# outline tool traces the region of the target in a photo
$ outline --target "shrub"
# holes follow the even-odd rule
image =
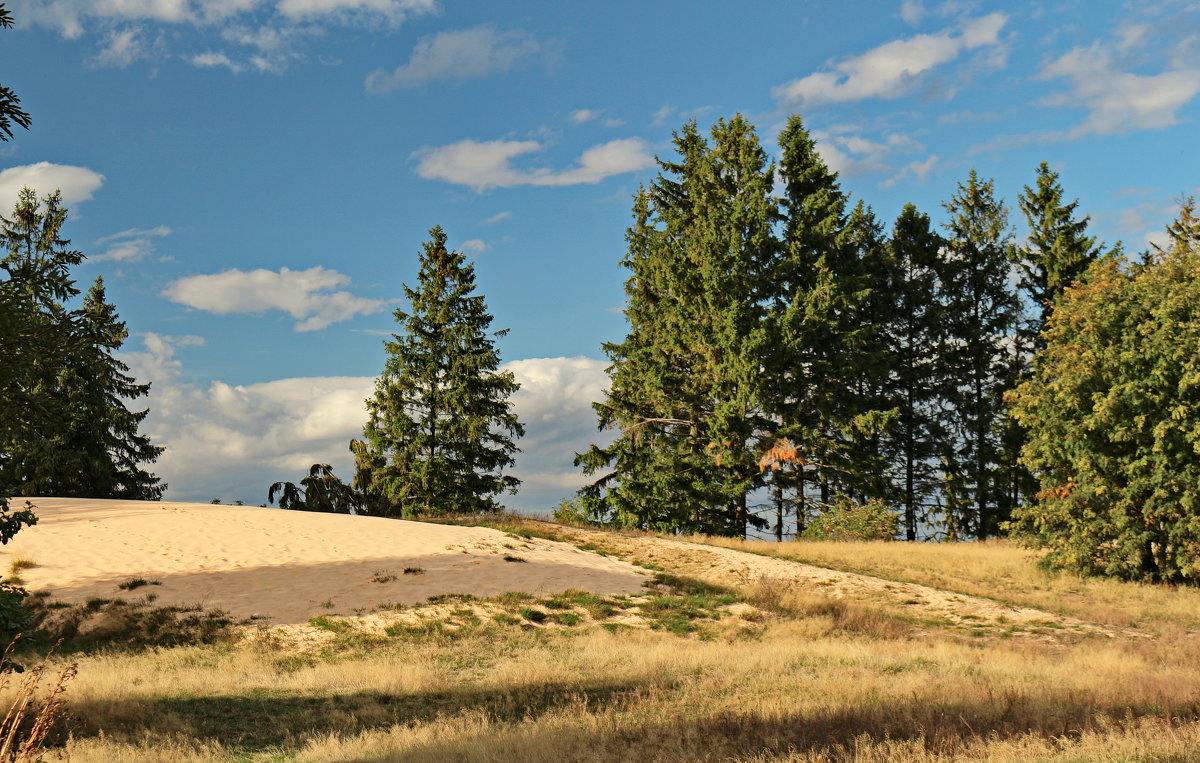
[[[5,582],[0,584],[0,639],[9,640],[26,630],[31,622],[30,614],[25,606],[25,601],[29,594],[22,586]]]
[[[839,497],[827,511],[812,521],[800,537],[810,540],[854,541],[893,540],[899,532],[899,514],[892,511],[879,499],[873,499],[865,503],[859,503],[845,497]]]

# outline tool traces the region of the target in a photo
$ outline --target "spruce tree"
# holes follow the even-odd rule
[[[1017,382],[1012,357],[1018,352],[1019,304],[1010,283],[1011,236],[1005,205],[994,196],[993,181],[981,181],[973,170],[967,180],[944,206],[950,215],[940,281],[946,317],[946,370],[957,386],[949,392],[953,440],[942,453],[948,535],[955,537],[970,535],[982,538],[997,534],[1008,517],[1004,500],[1006,481],[1001,469],[1002,457],[1001,433],[1006,419],[1002,395]]]
[[[475,294],[475,270],[460,252],[447,250],[445,233],[439,225],[430,231],[431,240],[423,245],[416,288],[403,287],[410,307],[393,312],[401,331],[385,343],[388,357],[372,398],[367,400],[369,419],[364,432],[372,456],[361,461],[375,464],[368,489],[390,502],[393,512],[405,517],[438,514],[477,514],[501,510],[494,497],[503,491],[515,492],[521,481],[502,472],[513,465],[517,448],[512,438],[524,435],[523,427],[511,409],[510,397],[519,387],[511,372],[499,372],[499,357],[493,342],[507,331],[488,332],[492,320],[482,295]]]
[[[772,268],[767,321],[774,350],[764,368],[769,409],[776,422],[776,433],[797,448],[798,454],[791,467],[772,472],[771,478],[781,496],[785,483],[793,492],[797,531],[801,531],[812,510],[807,498],[811,486],[818,486],[823,503],[829,505],[832,485],[838,477],[843,444],[838,435],[845,391],[840,374],[850,362],[844,343],[850,333],[849,316],[862,285],[847,264],[843,235],[847,224],[847,198],[839,186],[837,173],[829,169],[799,116],[792,115],[778,138],[781,151],[779,174],[784,184],[780,203],[781,251],[778,264]]]
[[[84,259],[60,233],[67,214],[59,194],[47,195],[42,206],[29,188],[21,191],[11,219],[4,219],[0,240],[7,252],[0,266],[7,276],[0,290],[18,324],[3,339],[6,356],[12,359],[0,389],[0,483],[5,491],[33,494],[99,498],[157,499],[166,487],[139,465],[154,461],[162,451],[137,431],[148,411],[130,412],[125,402],[148,394],[149,387],[128,375],[129,367],[114,356],[129,333],[106,298],[103,283],[99,278],[77,310],[63,304],[79,294],[69,270]]]
[[[903,509],[904,534],[908,541],[918,540],[918,525],[926,520],[926,503],[937,491],[936,457],[944,448],[946,431],[941,422],[939,412],[945,381],[941,359],[943,311],[939,303],[937,276],[942,239],[933,228],[929,217],[907,203],[895,222],[888,245],[896,275],[888,342],[892,350],[892,380],[899,416],[890,431],[899,485],[899,502]]]
[[[679,161],[659,161],[663,173],[634,199],[634,223],[626,235],[630,246],[622,263],[633,272],[626,285],[629,332],[624,342],[604,346],[612,362],[610,391],[597,408],[601,427],[619,427],[620,436],[609,448],[594,447],[577,458],[587,474],[602,474],[583,494],[592,514],[627,525],[672,531],[697,531],[736,535],[766,523],[750,513],[746,496],[761,483],[756,450],[764,424],[760,375],[767,344],[762,319],[763,274],[777,247],[772,228],[775,211],[769,195],[774,171],[751,125],[740,115],[713,125],[710,144],[692,121],[674,136]]]
[[[1089,218],[1075,219],[1078,200],[1065,204],[1058,173],[1051,170],[1045,161],[1038,166],[1035,186],[1026,186],[1018,201],[1030,231],[1025,246],[1015,250],[1016,260],[1022,272],[1020,286],[1035,306],[1035,318],[1027,330],[1036,352],[1045,346],[1041,335],[1054,304],[1065,288],[1076,282],[1101,252],[1095,238],[1086,235]]]

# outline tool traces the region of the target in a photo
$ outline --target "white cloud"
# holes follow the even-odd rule
[[[95,243],[98,247],[107,244],[107,248],[103,252],[88,257],[88,261],[95,262],[106,261],[137,262],[145,260],[155,252],[155,240],[171,234],[171,229],[165,225],[149,229],[130,229],[98,239]]]
[[[625,121],[618,118],[606,117],[600,120],[601,126],[608,128],[617,128],[625,125]]]
[[[593,402],[602,400],[608,381],[605,361],[584,357],[560,358],[517,359],[503,365],[502,370],[512,371],[521,388],[512,398],[515,411],[525,427],[526,435],[518,443],[522,450],[513,473],[524,481],[517,499],[524,508],[548,511],[561,499],[569,496],[588,481],[573,464],[575,453],[584,451],[593,443],[607,445],[614,435],[598,431]]]
[[[510,211],[502,211],[483,220],[481,224],[488,225],[492,225],[511,218],[513,213]]]
[[[563,186],[595,183],[615,175],[643,169],[652,165],[653,161],[643,140],[632,138],[615,140],[589,148],[579,157],[576,168],[557,171],[542,168],[528,170],[512,167],[513,158],[543,150],[538,141],[500,141],[480,142],[466,140],[440,147],[426,147],[414,152],[413,157],[418,159],[416,174],[427,179],[436,179],[468,186],[479,192],[492,188],[526,185],[545,186]]]
[[[187,60],[192,64],[200,68],[206,68],[223,67],[229,69],[232,73],[237,74],[244,70],[245,67],[229,58],[225,53],[207,52],[192,56]]]
[[[387,301],[358,297],[347,291],[329,291],[349,284],[351,278],[336,271],[318,266],[295,272],[285,267],[278,272],[262,269],[247,271],[233,269],[214,274],[185,277],[170,283],[162,295],[175,302],[220,315],[235,313],[259,313],[274,309],[284,311],[298,321],[294,330],[302,332],[318,330],[361,314],[369,314],[381,311],[387,306]]]
[[[168,495],[177,500],[239,499],[254,504],[265,502],[267,487],[276,480],[297,481],[312,463],[330,463],[338,475],[348,480],[353,472],[348,442],[361,436],[367,416],[364,401],[374,393],[373,377],[315,377],[289,378],[248,385],[231,385],[216,380],[203,387],[187,382],[176,353],[179,348],[204,345],[200,338],[144,334],[142,351],[123,353],[137,379],[153,383],[148,403],[150,414],[141,430],[168,449],[150,469],[170,485]],[[574,453],[585,450],[591,443],[608,444],[611,434],[598,432],[591,402],[601,399],[607,382],[604,361],[580,357],[527,359],[509,362],[501,368],[512,372],[522,387],[513,397],[513,408],[527,429],[513,474],[524,481],[518,496],[501,496],[502,501],[519,510],[545,512],[587,481],[573,465]]]
[[[460,248],[464,251],[476,254],[482,253],[488,249],[488,245],[484,240],[476,238],[463,241]]]
[[[98,67],[126,68],[136,61],[149,55],[148,49],[141,37],[139,28],[130,28],[110,31],[106,36],[104,46],[97,54],[90,59],[91,64]]]
[[[1067,79],[1070,83],[1070,89],[1043,100],[1043,106],[1072,106],[1086,109],[1088,114],[1083,122],[1060,136],[1069,139],[1089,134],[1113,134],[1166,127],[1179,123],[1178,111],[1193,100],[1200,91],[1200,69],[1174,69],[1150,76],[1119,71],[1108,45],[1098,42],[1090,46],[1075,48],[1045,66],[1039,75],[1045,79]]]
[[[922,181],[927,177],[939,160],[939,156],[936,154],[929,156],[925,161],[914,161],[907,164],[895,175],[880,183],[881,187],[890,188],[900,181],[909,177],[915,178],[918,181]]]
[[[597,110],[589,109],[578,109],[570,113],[569,118],[572,122],[579,124],[594,120],[600,116],[601,112]]]
[[[542,44],[526,32],[518,30],[500,32],[488,24],[467,29],[443,32],[419,39],[407,63],[389,72],[380,68],[367,76],[365,83],[367,92],[381,93],[401,88],[417,87],[436,81],[463,81],[509,71],[521,60],[539,54],[543,49]]]
[[[1007,21],[1007,14],[997,12],[967,22],[954,29],[948,29],[936,34],[924,34],[886,43],[865,53],[832,64],[833,71],[817,72],[773,88],[772,95],[786,105],[806,105],[854,101],[869,98],[894,98],[907,93],[921,76],[939,66],[955,59],[965,50],[999,44],[999,34]]]
[[[84,167],[39,162],[34,164],[8,168],[0,172],[0,208],[6,214],[11,211],[21,188],[28,187],[34,189],[40,197],[58,190],[62,192],[63,202],[68,206],[91,199],[94,192],[100,188],[104,181],[104,176]]]
[[[910,153],[924,148],[920,143],[903,134],[893,133],[876,140],[864,137],[859,132],[859,128],[853,125],[843,125],[824,130],[816,130],[811,134],[817,142],[817,149],[831,169],[841,174],[851,176],[886,171],[891,167],[890,160],[896,154]]]
[[[223,51],[181,52],[180,57],[199,66],[222,66],[236,72],[248,68],[278,73],[299,55],[294,48],[301,38],[321,35],[332,27],[354,25],[375,30],[390,30],[413,16],[436,12],[436,0],[8,0],[19,23],[50,27],[71,40],[98,31],[107,35],[91,62],[103,66],[126,66],[140,58],[163,52],[168,42],[186,39],[175,33],[156,36],[153,47],[143,43],[142,28],[157,25],[178,28],[184,25],[206,30],[216,24],[228,25],[222,32],[242,33],[246,28],[257,28],[248,35],[266,44],[272,37],[278,41],[274,51],[261,50],[244,61]],[[138,31],[113,27],[125,23],[138,25]],[[256,45],[248,37],[237,44]]]
[[[904,0],[901,5],[899,15],[903,21],[911,26],[917,26],[925,16],[927,12],[921,0]]]

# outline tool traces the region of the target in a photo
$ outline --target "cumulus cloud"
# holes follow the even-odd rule
[[[98,239],[95,243],[98,247],[107,245],[103,252],[88,257],[88,261],[95,262],[105,261],[138,262],[148,259],[155,252],[155,240],[170,235],[171,229],[165,225],[149,229],[133,228]]]
[[[1070,106],[1085,109],[1088,113],[1084,121],[1062,136],[1069,139],[1089,134],[1113,134],[1166,127],[1179,123],[1178,111],[1193,100],[1200,91],[1200,69],[1194,68],[1168,70],[1154,75],[1143,75],[1119,70],[1109,45],[1098,42],[1086,47],[1077,47],[1046,65],[1039,75],[1045,79],[1066,79],[1070,84],[1069,89],[1042,101],[1047,106]]]
[[[580,124],[591,121],[599,117],[601,113],[600,111],[591,109],[580,109],[572,111],[569,115],[569,119],[573,122]]]
[[[169,284],[162,295],[175,302],[216,314],[259,313],[269,310],[282,310],[298,321],[294,330],[302,332],[318,330],[361,314],[369,314],[381,311],[387,306],[386,301],[355,296],[347,291],[331,291],[350,284],[350,277],[336,271],[317,266],[303,271],[294,271],[285,267],[278,272],[262,269],[247,271],[232,269],[215,274],[184,277]]]
[[[476,254],[482,253],[488,249],[488,245],[484,240],[476,238],[464,241],[461,245],[461,249],[464,251]]]
[[[58,190],[62,192],[63,202],[68,206],[91,199],[94,192],[100,188],[104,181],[104,176],[88,168],[68,165],[60,165],[47,162],[40,162],[33,164],[14,167],[0,171],[0,208],[10,212],[20,190],[25,187],[33,188],[40,197]]]
[[[653,159],[641,138],[618,139],[592,147],[583,152],[574,168],[556,171],[544,168],[524,169],[512,167],[512,160],[520,156],[541,151],[543,146],[537,141],[498,141],[480,142],[466,140],[440,147],[426,147],[414,152],[413,157],[418,160],[416,172],[419,176],[468,186],[477,191],[493,188],[525,185],[544,186],[563,186],[595,183],[612,176],[646,168],[653,164]]]
[[[408,62],[389,72],[380,68],[367,76],[365,85],[368,92],[380,93],[402,88],[412,88],[439,81],[464,81],[509,71],[522,60],[537,55],[543,51],[543,44],[522,30],[500,31],[489,25],[482,25],[473,28],[443,32],[421,38],[416,44]]]
[[[806,105],[846,102],[872,98],[895,98],[908,92],[921,76],[955,59],[965,50],[999,45],[999,35],[1009,18],[1004,13],[996,12],[936,34],[923,34],[886,43],[863,54],[833,63],[830,71],[817,72],[773,88],[772,95],[784,105]]]
[[[348,479],[352,469],[348,440],[361,437],[367,416],[364,401],[373,394],[373,377],[313,377],[291,378],[234,386],[217,380],[202,386],[187,382],[177,352],[182,348],[204,345],[200,338],[143,334],[141,351],[122,354],[138,379],[152,383],[149,401],[150,414],[141,430],[168,449],[150,469],[169,483],[169,496],[177,500],[240,499],[250,503],[264,502],[268,485],[277,480],[298,480],[312,463],[330,463],[338,475]],[[574,453],[586,449],[591,442],[608,443],[610,436],[598,432],[590,403],[601,398],[607,379],[603,361],[579,357],[515,360],[504,365],[523,387],[513,398],[514,409],[527,428],[513,474],[524,481],[519,495],[500,499],[518,510],[547,512],[586,481],[572,464]]]

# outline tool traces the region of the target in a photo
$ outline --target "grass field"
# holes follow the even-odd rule
[[[1054,630],[1016,635],[930,622],[871,600],[836,599],[765,577],[736,586],[690,569],[686,578],[665,572],[644,596],[600,597],[578,592],[541,599],[519,594],[483,600],[455,596],[371,619],[317,617],[302,633],[250,628],[240,637],[205,646],[103,651],[56,658],[80,663],[68,692],[70,717],[56,739],[72,761],[674,760],[903,761],[1187,761],[1200,759],[1200,592],[1053,576],[1038,570],[1029,551],[996,542],[949,545],[769,543],[698,539],[733,548],[1020,604],[1126,629],[1117,637]],[[622,539],[541,526],[536,530],[590,545],[600,553],[622,554]],[[672,542],[639,536],[640,545]]]

